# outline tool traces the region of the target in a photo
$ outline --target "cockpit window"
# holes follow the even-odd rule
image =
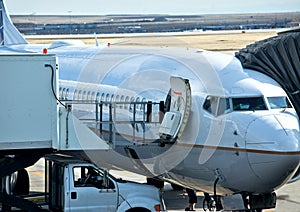
[[[210,113],[216,116],[217,116],[230,112],[230,103],[229,98],[220,97],[212,96],[208,96],[205,101],[203,105],[203,108]]]
[[[245,98],[234,98],[232,99],[233,105],[233,110],[236,111],[248,111],[263,110],[267,110],[267,108],[264,101],[263,97],[249,97]]]
[[[218,98],[213,96],[208,96],[205,101],[203,107],[204,109],[213,114],[216,114],[217,108]]]
[[[230,107],[230,103],[229,98],[219,98],[218,110],[218,114],[217,115],[225,114],[230,112],[231,111]]]
[[[280,97],[267,97],[267,99],[271,109],[290,108],[292,108],[292,106],[290,102],[286,96],[282,96]]]

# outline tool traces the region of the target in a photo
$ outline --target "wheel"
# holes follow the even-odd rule
[[[24,169],[18,171],[16,183],[12,191],[14,195],[27,195],[29,194],[30,186],[29,177],[28,172]]]
[[[133,208],[126,211],[127,212],[151,212],[151,211],[145,208]]]

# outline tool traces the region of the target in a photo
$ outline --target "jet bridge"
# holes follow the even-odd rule
[[[280,35],[263,40],[250,45],[236,53],[236,57],[240,60],[244,68],[252,69],[260,72],[269,76],[279,83],[288,95],[299,117],[300,117],[300,71],[300,32],[293,32],[289,33],[281,34]]]

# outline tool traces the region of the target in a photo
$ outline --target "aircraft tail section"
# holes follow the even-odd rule
[[[13,24],[8,13],[7,13],[5,4],[4,0],[0,0],[0,46],[7,45],[27,44],[27,42],[26,40],[17,29]]]

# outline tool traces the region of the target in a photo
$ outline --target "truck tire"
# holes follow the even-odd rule
[[[24,169],[18,171],[16,183],[13,190],[12,191],[14,195],[28,195],[29,193],[29,186],[30,188],[29,177],[28,172]]]
[[[145,208],[133,208],[126,211],[127,212],[151,212],[151,211]]]

